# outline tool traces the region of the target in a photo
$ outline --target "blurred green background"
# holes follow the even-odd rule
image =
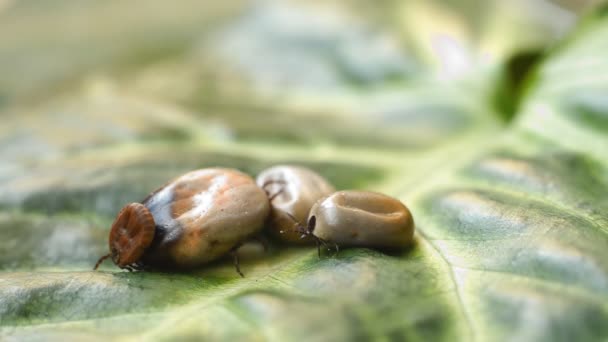
[[[601,341],[608,338],[608,6],[600,1],[569,0],[321,1],[56,1],[0,1],[0,340],[153,340],[172,339],[323,340]],[[393,255],[363,248],[344,250],[336,257],[317,258],[315,249],[272,245],[270,250],[242,263],[246,278],[240,279],[227,259],[189,273],[123,272],[108,263],[97,273],[89,269],[107,249],[107,231],[116,213],[125,203],[137,201],[173,177],[196,168],[222,166],[238,168],[254,176],[262,169],[280,163],[304,164],[324,175],[339,189],[370,189],[398,197],[412,209],[417,228],[415,247]]]

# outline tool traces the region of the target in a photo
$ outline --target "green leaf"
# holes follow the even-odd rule
[[[51,22],[99,10],[101,21],[137,9],[114,1],[81,7],[67,1],[45,14],[31,4],[12,5],[0,15],[24,18],[0,22],[0,38],[8,28],[24,31],[26,36],[0,42],[13,57],[43,52],[36,42],[58,43],[51,67],[24,59],[41,67],[20,78],[7,57],[0,58],[0,69],[8,72],[0,84],[0,96],[9,99],[0,110],[4,118],[0,137],[0,338],[22,340],[118,339],[295,340],[605,340],[608,336],[608,101],[608,17],[603,7],[588,15],[568,38],[553,46],[528,78],[517,82],[516,96],[499,99],[518,111],[513,121],[507,123],[495,102],[501,70],[511,55],[550,44],[543,32],[559,36],[558,24],[575,20],[572,13],[544,2],[487,2],[484,14],[507,22],[479,18],[472,2],[388,2],[379,7],[356,2],[347,6],[303,3],[211,6],[204,16],[181,8],[182,21],[167,17],[161,5],[132,27],[107,28],[131,32],[123,38],[134,47],[113,45],[116,33],[99,31],[91,39],[97,48],[109,47],[106,56],[96,56],[82,39],[63,35],[71,26],[26,30],[31,19],[46,18]],[[171,178],[192,169],[221,165],[253,174],[278,163],[298,163],[319,171],[339,189],[354,188],[380,191],[396,196],[411,208],[416,224],[415,245],[405,251],[389,253],[356,247],[318,258],[314,247],[291,247],[273,243],[266,253],[253,248],[241,266],[247,277],[239,278],[228,258],[187,273],[125,272],[107,263],[94,273],[90,268],[107,247],[108,228],[121,205],[138,200]],[[509,28],[528,7],[553,10],[557,20],[522,18],[523,24]],[[448,67],[442,48],[458,48],[469,69]],[[431,34],[448,34],[448,44],[435,51],[428,45]],[[486,65],[479,61],[486,51],[495,53]],[[195,25],[203,17],[219,21]],[[65,82],[63,89],[50,86],[59,80]],[[146,31],[166,36],[147,37]]]

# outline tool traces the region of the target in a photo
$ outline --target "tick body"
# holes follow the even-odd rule
[[[332,243],[341,246],[354,246],[391,249],[405,247],[413,242],[414,222],[411,214],[406,206],[396,199],[379,193],[362,191],[338,191],[318,201],[312,208],[310,212],[306,233],[315,237],[322,243]]]
[[[110,236],[110,256],[119,267],[129,269],[145,266],[160,267],[192,268],[209,262],[225,255],[262,228],[270,209],[267,195],[249,176],[236,170],[220,168],[210,168],[190,172],[175,179],[152,193],[140,203],[132,203],[124,207],[113,224]]]
[[[310,210],[317,200],[334,192],[333,186],[324,178],[310,169],[296,166],[280,165],[261,171],[256,180],[258,185],[266,190],[270,198],[271,212],[267,225],[268,232],[279,240],[291,243],[310,243],[315,240],[308,236],[301,238],[302,234],[294,230],[294,224],[306,225]]]

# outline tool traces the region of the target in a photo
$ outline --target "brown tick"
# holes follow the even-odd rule
[[[292,229],[295,220],[297,224],[305,224],[310,210],[317,200],[336,191],[329,182],[317,173],[307,168],[287,165],[280,165],[262,171],[256,179],[258,185],[268,192],[271,206],[271,212],[267,226],[267,230],[276,238],[287,243],[310,243],[314,240],[307,236],[301,239],[301,234]]]
[[[236,170],[221,168],[207,168],[186,173],[153,192],[140,203],[130,203],[121,210],[113,224],[109,236],[109,245],[110,253],[101,257],[94,267],[96,270],[105,259],[110,258],[118,267],[129,270],[151,267],[168,268],[193,268],[217,259],[229,253],[233,255],[237,272],[242,276],[235,251],[241,243],[261,230],[270,210],[268,197],[251,177]]]

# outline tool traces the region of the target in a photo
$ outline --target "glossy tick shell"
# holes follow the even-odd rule
[[[409,245],[413,241],[414,222],[411,214],[407,207],[396,199],[379,193],[362,191],[340,191],[318,201],[310,211],[309,220],[315,220],[314,227],[310,227],[313,235],[323,240],[346,246],[356,246],[382,248],[400,248]]]
[[[121,268],[139,261],[146,249],[152,243],[155,233],[155,227],[154,220],[150,212],[144,205],[137,203],[131,203],[124,207],[117,216],[112,226],[109,238],[109,245],[113,262]]]
[[[269,196],[277,194],[271,201],[271,212],[267,226],[270,233],[279,240],[292,243],[309,243],[313,241],[311,237],[300,238],[302,234],[295,231],[295,224],[305,225],[310,210],[317,200],[334,192],[333,186],[324,178],[310,169],[296,166],[280,165],[261,171],[256,180],[257,184],[268,192]]]
[[[155,191],[141,202],[152,214],[155,224],[155,236],[151,246],[147,249],[142,258],[145,265],[190,268],[206,263],[224,255],[238,244],[257,232],[262,228],[270,209],[267,195],[249,176],[236,170],[220,168],[209,168],[190,172],[181,176]]]

